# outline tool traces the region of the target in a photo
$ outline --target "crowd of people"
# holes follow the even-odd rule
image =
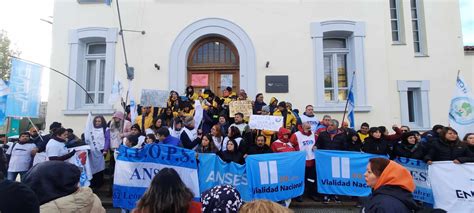
[[[474,132],[460,137],[455,129],[436,124],[432,130],[422,133],[410,130],[409,126],[392,126],[392,135],[385,126],[375,126],[363,122],[358,130],[349,128],[347,122],[340,122],[328,115],[324,115],[321,120],[317,119],[312,105],[306,105],[304,112],[300,114],[298,109],[293,109],[290,102],[281,101],[272,96],[268,104],[264,102],[263,94],[259,93],[252,102],[253,114],[266,116],[271,115],[283,117],[283,126],[277,131],[251,129],[248,124],[248,118],[241,113],[230,114],[229,104],[236,100],[249,100],[246,93],[243,89],[235,93],[230,87],[225,89],[222,97],[218,97],[214,92],[208,89],[195,92],[193,86],[188,86],[183,96],[171,90],[166,109],[150,106],[138,106],[138,116],[134,117],[128,106],[125,114],[119,111],[114,113],[111,120],[107,122],[103,115],[94,117],[92,135],[94,146],[98,147],[100,158],[94,158],[103,161],[105,165],[94,171],[90,186],[94,192],[104,185],[104,170],[113,171],[118,148],[122,145],[135,148],[140,148],[152,143],[166,144],[194,150],[198,153],[216,153],[224,162],[244,164],[247,155],[299,151],[306,152],[305,189],[306,195],[318,201],[320,196],[325,204],[331,201],[340,202],[337,196],[318,195],[316,191],[315,149],[361,152],[390,156],[390,158],[404,157],[423,160],[430,164],[434,161],[452,161],[456,163],[474,162]],[[54,122],[49,126],[50,134],[40,135],[35,127],[26,132],[21,133],[17,142],[4,147],[0,152],[0,176],[14,182],[19,174],[22,182],[47,185],[27,178],[35,174],[40,178],[39,165],[44,161],[51,162],[64,161],[75,155],[74,147],[88,144],[85,134],[76,137],[74,130],[64,128],[60,122]],[[157,186],[161,176],[157,175],[149,189],[138,203],[136,212],[161,212],[153,210],[167,208],[164,203],[166,198],[155,194],[167,189]],[[174,206],[173,212],[179,212],[177,208],[195,208],[193,203],[186,205],[182,202],[190,197],[189,193],[183,192],[176,195],[181,198],[181,207]],[[163,177],[176,175],[174,171],[163,171]],[[78,193],[82,191],[74,188],[67,193]],[[380,176],[382,173],[379,167],[374,174]],[[38,201],[42,206],[51,199]],[[29,185],[36,192],[43,189]],[[296,197],[296,201],[302,201],[302,197]],[[207,201],[203,195],[203,204]],[[168,205],[178,205],[176,202]],[[65,176],[55,178],[69,178]]]

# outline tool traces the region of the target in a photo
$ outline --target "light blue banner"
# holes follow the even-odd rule
[[[339,151],[317,150],[315,152],[317,180],[317,189],[319,193],[326,194],[344,195],[353,196],[368,196],[371,192],[371,188],[366,184],[364,176],[369,159],[379,157],[387,158],[387,156],[378,155],[356,152]]]
[[[4,126],[6,121],[6,117],[5,113],[6,107],[7,96],[1,96],[0,99],[0,126]]]
[[[274,201],[280,201],[296,197],[303,194],[304,190],[305,160],[306,152],[287,152],[285,153],[275,153],[269,154],[249,155],[246,159],[246,167],[248,176],[249,186],[253,199],[266,199]]]
[[[400,157],[393,160],[408,169],[413,177],[416,187],[416,188],[413,194],[414,199],[427,203],[434,204],[434,199],[433,195],[429,181],[428,174],[428,165],[424,162],[420,160]]]
[[[32,117],[36,118],[39,117],[40,97],[40,90],[41,74],[42,68],[37,65],[29,63],[13,58],[11,61],[12,65],[9,83],[10,93],[7,99],[6,115],[12,117]]]
[[[244,201],[252,201],[252,196],[248,187],[248,183],[246,170],[245,165],[241,165],[233,162],[227,163],[223,161],[215,154],[199,154],[198,175],[199,173],[199,184],[201,193],[217,185],[222,185],[226,184],[233,185],[239,192],[241,196]]]
[[[141,149],[130,148],[123,146],[119,147],[119,154],[116,161],[113,190],[113,206],[129,210],[135,208],[136,203],[141,197],[149,186],[154,176],[163,168],[172,168],[177,171],[185,185],[193,192],[195,199],[200,198],[197,168],[197,163],[194,151],[173,146],[158,144],[150,144]]]

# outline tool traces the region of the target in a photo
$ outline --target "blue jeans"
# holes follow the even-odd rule
[[[7,177],[7,179],[12,181],[16,181],[17,176],[20,175],[20,178],[22,182],[25,175],[27,172],[28,171],[24,171],[22,172],[8,172]]]

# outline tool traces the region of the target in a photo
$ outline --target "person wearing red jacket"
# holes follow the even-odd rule
[[[290,138],[291,132],[287,129],[281,126],[278,132],[278,140],[274,141],[271,145],[271,148],[274,153],[281,152],[287,152],[296,151],[295,147],[291,144],[289,140]]]
[[[314,149],[316,148],[315,144],[316,140],[315,136],[311,130],[311,124],[307,122],[302,124],[302,130],[296,132],[291,136],[290,140],[291,144],[295,147],[296,151],[304,151],[306,154],[305,180],[305,190],[308,194],[311,199],[316,200],[312,197],[316,195],[316,177],[315,162]]]

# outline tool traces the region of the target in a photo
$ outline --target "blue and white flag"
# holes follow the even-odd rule
[[[6,121],[6,114],[5,116],[6,106],[7,96],[1,96],[0,99],[0,126],[4,126]]]
[[[10,89],[6,83],[1,79],[0,80],[0,96],[4,96],[10,94]]]
[[[428,165],[421,160],[406,158],[402,157],[394,158],[394,161],[405,167],[408,171],[409,170],[415,182],[416,188],[413,194],[414,199],[427,203],[433,204],[434,202],[433,195],[430,184],[428,176]]]
[[[249,155],[246,159],[246,167],[248,176],[249,186],[253,199],[266,199],[274,201],[280,201],[296,197],[302,195],[304,191],[305,163],[306,152],[286,152],[284,153],[275,153],[269,154]]]
[[[12,62],[12,66],[10,79],[9,83],[10,93],[7,99],[6,115],[13,117],[39,117],[39,110],[41,98],[40,97],[40,87],[42,68],[38,65],[29,63],[13,58],[11,62]]]
[[[355,126],[354,112],[355,104],[354,93],[353,95],[352,85],[351,87],[348,94],[348,114],[349,126],[350,128],[354,128]]]
[[[136,121],[137,116],[138,117],[137,107],[135,99],[133,93],[132,85],[132,81],[130,79],[129,81],[129,87],[128,94],[130,102],[130,114],[131,122],[133,125]]]
[[[163,168],[173,168],[179,175],[187,187],[193,192],[195,199],[199,199],[200,195],[197,168],[197,163],[194,151],[174,146],[159,144],[150,144],[141,149],[130,148],[123,146],[119,147],[115,168],[113,191],[113,206],[126,209],[131,209],[135,208],[136,203],[141,197],[149,186],[155,175]]]
[[[464,137],[466,133],[474,132],[474,100],[470,90],[468,86],[460,75],[458,75],[456,83],[456,89],[453,97],[451,101],[449,113],[449,123],[452,128],[456,129],[460,138]]]
[[[248,185],[247,175],[245,165],[241,165],[233,162],[227,163],[223,161],[215,154],[199,154],[199,167],[198,171],[199,175],[199,184],[201,193],[217,185],[222,185],[226,184],[234,186],[239,192],[241,196],[244,201],[251,201],[252,199]]]
[[[371,188],[366,184],[364,176],[368,162],[371,158],[382,157],[388,157],[384,156],[364,153],[356,152],[322,150],[321,150],[316,150],[315,153],[317,181],[317,189],[319,193],[326,194],[344,195],[353,196],[368,196],[371,192]]]

